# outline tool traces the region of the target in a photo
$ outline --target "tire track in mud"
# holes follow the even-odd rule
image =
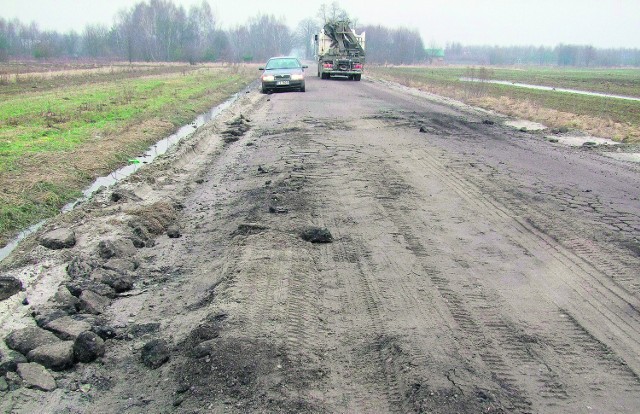
[[[630,213],[617,212],[614,207],[603,204],[596,195],[590,198],[582,192],[577,193],[573,190],[540,190],[541,194],[561,201],[564,209],[577,213],[582,212],[590,222],[586,223],[604,234],[609,233],[608,237],[611,241],[607,244],[595,242],[583,237],[577,237],[576,227],[567,225],[564,217],[545,210],[536,203],[527,203],[520,197],[493,185],[487,185],[487,189],[496,199],[500,197],[511,212],[518,213],[520,217],[526,217],[530,224],[544,233],[552,234],[554,239],[565,248],[574,253],[600,273],[610,278],[626,291],[640,299],[640,281],[636,269],[640,267],[640,247],[636,246],[629,251],[621,245],[621,234],[633,239],[640,228],[640,217]]]
[[[341,232],[336,232],[337,240],[332,247],[332,261],[342,266],[336,266],[336,278],[344,282],[344,287],[348,293],[349,301],[344,303],[358,308],[342,311],[348,314],[354,330],[363,335],[364,344],[355,342],[350,337],[348,344],[343,344],[352,348],[354,366],[352,372],[361,372],[363,366],[373,365],[375,381],[379,388],[378,392],[384,396],[387,404],[382,411],[391,412],[405,412],[397,368],[394,364],[397,360],[390,353],[386,341],[388,334],[383,317],[379,308],[380,298],[379,287],[376,282],[370,279],[373,274],[363,259],[367,256],[363,243],[351,238],[342,237]],[[371,399],[371,395],[360,394],[356,396],[357,407],[352,407],[355,412],[361,409],[366,412],[377,407],[375,403],[372,407],[367,400]],[[366,314],[368,319],[355,321],[351,318],[360,314]],[[340,229],[340,224],[333,219],[328,219],[334,229]],[[373,364],[369,359],[373,356]],[[344,374],[349,376],[349,370]]]
[[[385,289],[372,276],[376,273],[370,268],[369,252],[364,242],[344,229],[356,224],[355,219],[349,216],[349,208],[342,204],[339,198],[330,197],[331,210],[320,207],[328,203],[326,198],[317,196],[325,193],[325,183],[330,179],[351,180],[355,175],[337,176],[335,168],[327,167],[326,162],[306,160],[305,165],[313,166],[305,169],[305,175],[309,181],[307,188],[313,190],[316,195],[308,194],[312,204],[319,207],[312,214],[311,221],[322,223],[332,230],[334,243],[316,249],[315,257],[323,280],[324,315],[328,318],[323,325],[325,359],[333,360],[327,379],[329,396],[335,412],[409,412],[403,397],[403,388],[401,383],[402,353],[396,344],[396,338],[390,336],[384,313],[380,308]],[[322,146],[317,152],[332,160],[332,164],[354,164],[357,160],[351,155],[355,149],[345,145],[339,146],[311,140],[305,143],[296,142],[309,152],[307,144],[313,148]]]
[[[557,347],[550,351],[539,345],[537,338],[528,336],[498,310],[499,298],[494,295],[489,295],[466,292],[461,296],[460,287],[453,289],[449,287],[449,280],[445,277],[432,276],[438,273],[434,267],[423,266],[423,273],[429,275],[450,308],[453,317],[463,330],[479,340],[477,346],[482,347],[482,341],[488,336],[504,351],[502,356],[485,352],[481,354],[482,359],[506,381],[504,388],[516,390],[510,387],[518,382],[511,373],[513,368],[525,364],[536,364],[539,374],[536,378],[539,385],[538,389],[527,390],[533,395],[543,396],[547,407],[552,408],[557,405],[567,405],[561,401],[575,398],[569,394],[568,385],[561,380],[567,373],[553,366],[553,360],[560,353]],[[387,215],[394,219],[408,246],[418,258],[428,257],[427,252],[435,256],[443,254],[429,240],[424,245],[417,234],[428,234],[428,228],[424,227],[424,223],[408,222],[401,218],[408,216],[401,211],[409,211],[413,208],[407,205],[408,198],[405,192],[399,205],[395,203],[399,189],[406,188],[407,184],[401,181],[402,174],[387,166],[385,173],[375,179],[382,187],[386,186],[388,190],[386,195],[383,187],[379,192],[378,200],[391,212]],[[611,350],[590,335],[581,335],[575,338],[576,342],[586,349],[590,350],[594,359],[603,365],[603,369],[617,373],[609,380],[615,389],[624,384],[628,390],[638,390],[637,377],[616,359],[610,357]],[[479,201],[475,201],[463,184],[467,184],[462,177],[454,177],[459,182],[452,182],[451,178],[446,177],[446,168],[440,163],[427,164],[427,171],[435,174],[458,192],[465,199],[482,208],[477,210],[484,214],[488,211],[497,216],[501,221],[512,220],[512,216],[503,205],[496,213],[492,203],[482,203],[484,196],[479,190],[475,194]],[[526,399],[518,402],[512,407],[525,412],[530,410],[530,404]],[[588,366],[582,358],[577,364],[586,370]],[[482,315],[478,320],[474,320],[473,315]],[[576,265],[569,268],[575,272]],[[504,363],[511,360],[513,364]]]
[[[446,305],[453,319],[464,334],[464,341],[471,342],[469,348],[474,349],[486,365],[498,387],[494,392],[503,392],[498,401],[509,410],[526,413],[531,411],[531,402],[513,374],[514,366],[529,362],[530,357],[519,350],[515,342],[504,339],[504,344],[511,345],[513,351],[507,360],[499,353],[494,345],[492,335],[488,335],[483,327],[492,323],[478,310],[492,308],[488,297],[476,294],[475,299],[477,303],[475,312],[471,312],[468,307],[468,300],[464,300],[458,288],[451,288],[450,281],[451,274],[443,274],[436,266],[429,262],[435,258],[446,258],[446,254],[432,241],[428,240],[426,246],[417,234],[429,234],[423,223],[405,221],[408,215],[399,213],[403,208],[411,210],[413,199],[408,191],[409,185],[400,179],[401,175],[387,166],[386,173],[377,174],[378,192],[383,195],[379,201],[387,212],[387,216],[394,222],[408,247],[417,259],[416,264],[421,272],[415,275],[427,275]],[[501,322],[494,322],[494,326],[501,326]],[[464,299],[472,297],[465,294]]]
[[[525,220],[521,219],[504,205],[486,195],[471,183],[454,171],[447,169],[438,160],[423,151],[421,160],[425,167],[441,172],[438,176],[462,197],[485,214],[507,223],[512,222],[518,232],[512,235],[515,241],[531,253],[542,250],[549,254],[560,268],[554,272],[554,280],[545,279],[555,284],[559,279],[564,286],[568,286],[579,298],[573,299],[571,313],[579,314],[585,303],[589,305],[591,312],[614,328],[615,337],[623,342],[623,346],[616,349],[632,368],[636,372],[640,372],[640,363],[637,352],[640,348],[640,301],[614,284],[609,282],[607,277],[574,253],[568,250]],[[591,329],[596,328],[597,322],[591,322]],[[572,276],[578,276],[579,282],[573,280]]]
[[[430,334],[427,328],[402,330],[399,337],[389,336],[399,331],[388,325],[397,323],[400,314],[411,322],[433,319],[433,314],[443,312],[415,292],[433,291],[433,285],[429,279],[424,277],[418,278],[403,265],[383,251],[368,252],[363,241],[350,236],[338,237],[332,248],[332,261],[352,269],[343,276],[337,276],[352,283],[345,288],[354,292],[355,297],[345,298],[352,305],[358,303],[365,308],[370,318],[370,325],[363,330],[374,334],[375,363],[379,370],[377,382],[386,385],[390,409],[404,412],[442,410],[444,406],[437,398],[451,399],[444,404],[457,404],[467,410],[484,410],[478,395],[487,395],[479,388],[473,387],[467,396],[455,396],[461,391],[440,361],[449,352],[432,340],[426,349],[425,336]],[[419,239],[413,236],[410,225],[405,223],[399,224],[395,218],[409,212],[398,212],[409,207],[392,208],[388,204],[379,210],[383,211],[381,219],[395,222],[400,229],[399,234],[408,240],[413,254],[419,258],[431,256],[423,247],[418,248]],[[404,206],[410,195],[410,188],[405,182],[395,181],[389,184],[385,191],[375,192],[377,201],[384,205],[387,201],[402,197]],[[512,399],[515,403],[506,405],[526,412],[530,404],[519,397]],[[365,182],[376,181],[379,177],[378,172],[368,170],[362,176],[372,176]],[[344,223],[336,217],[329,220],[332,228],[341,229]],[[435,323],[432,329],[440,329],[451,324],[447,321]],[[434,385],[433,373],[438,373],[442,380]],[[349,211],[349,207],[343,205],[336,210],[341,213]],[[444,381],[452,391],[441,388]],[[488,406],[490,410],[497,402],[491,400]],[[358,408],[363,408],[360,397]],[[463,358],[459,358],[455,364],[460,364]],[[357,275],[357,283],[352,280]]]

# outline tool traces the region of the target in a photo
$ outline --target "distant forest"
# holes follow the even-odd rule
[[[222,30],[206,0],[187,9],[168,0],[152,0],[138,3],[116,15],[111,25],[87,25],[81,33],[70,31],[64,33],[42,30],[35,23],[25,24],[18,20],[0,19],[0,61],[15,59],[82,59],[123,60],[133,62],[183,61],[192,63],[203,62],[262,62],[272,56],[293,54],[303,58],[311,58],[313,53],[311,42],[312,35],[318,32],[324,22],[330,19],[350,18],[336,2],[322,5],[315,18],[306,18],[292,29],[282,20],[270,15],[260,15],[248,19],[247,23],[228,30]],[[512,65],[516,64],[578,66],[640,66],[640,49],[597,49],[591,46],[561,45],[554,47],[533,47],[465,46],[459,43],[449,43],[444,49],[444,62],[454,64],[481,65]],[[350,19],[358,32],[366,31],[367,62],[383,64],[413,64],[428,63],[441,58],[442,50],[436,47],[426,48],[418,31],[405,28],[389,28],[379,25],[357,25],[357,19]]]

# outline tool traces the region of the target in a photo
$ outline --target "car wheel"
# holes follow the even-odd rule
[[[267,93],[267,90],[264,85],[262,85],[261,90],[262,93],[265,94]]]
[[[357,75],[355,75],[354,78],[355,81],[360,81],[361,79],[361,75],[359,74]]]
[[[300,92],[305,92],[306,88],[305,90],[305,85],[302,85],[300,88]]]

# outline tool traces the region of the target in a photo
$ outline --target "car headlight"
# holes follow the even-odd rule
[[[263,77],[262,75],[262,80],[264,81],[271,82],[269,81],[274,81],[275,79],[276,78],[272,75],[264,75]]]
[[[292,76],[291,74],[291,79],[294,80],[302,80],[304,79],[304,75],[300,74],[293,74]]]

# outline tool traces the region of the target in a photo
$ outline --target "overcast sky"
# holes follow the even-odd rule
[[[380,24],[392,28],[403,26],[419,30],[426,45],[436,44],[442,46],[451,41],[475,45],[527,45],[588,44],[598,47],[640,47],[640,0],[394,0],[344,0],[337,3],[361,24]],[[51,29],[63,32],[72,29],[80,31],[89,23],[111,24],[118,10],[131,8],[138,0],[0,0],[0,18],[19,18],[24,23],[36,22],[41,29]],[[292,29],[302,19],[316,16],[320,5],[331,1],[317,0],[208,0],[221,27],[226,29],[243,23],[259,14],[269,14],[284,18]],[[198,4],[203,0],[174,0],[174,3],[185,5]]]

